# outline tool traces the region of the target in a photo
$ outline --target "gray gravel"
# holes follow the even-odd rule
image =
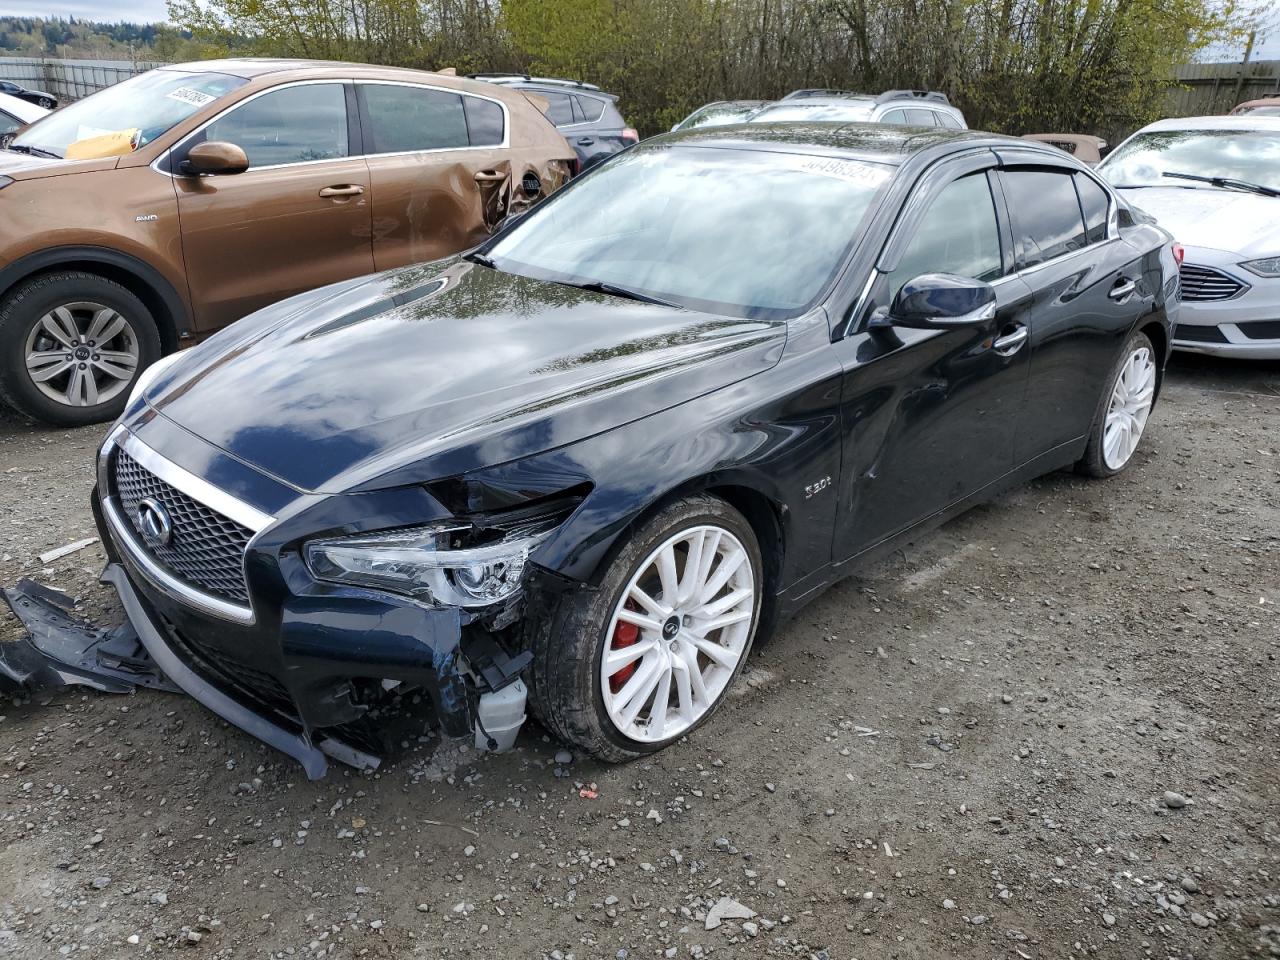
[[[709,727],[651,760],[614,768],[569,756],[530,724],[513,753],[496,757],[439,746],[408,703],[395,759],[372,777],[337,769],[320,783],[184,698],[152,693],[115,697],[65,690],[0,705],[0,956],[126,957],[174,948],[203,957],[485,957],[620,958],[764,956],[810,958],[1238,958],[1280,955],[1280,383],[1280,367],[1179,358],[1136,465],[1105,484],[1058,473],[974,511],[826,594],[755,655],[735,694]],[[0,417],[0,584],[28,574],[80,597],[86,617],[117,616],[114,600],[94,581],[103,559],[98,543],[42,565],[38,556],[94,534],[87,502],[98,429],[50,432]],[[18,636],[16,620],[0,618],[0,641]]]

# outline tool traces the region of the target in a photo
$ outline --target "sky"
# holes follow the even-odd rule
[[[50,17],[55,16],[84,18],[105,22],[127,21],[141,23],[167,20],[166,0],[0,0],[0,15]]]

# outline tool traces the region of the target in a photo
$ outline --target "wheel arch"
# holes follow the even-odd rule
[[[1138,332],[1145,334],[1152,343],[1159,361],[1156,365],[1156,386],[1155,395],[1158,399],[1163,380],[1165,364],[1169,355],[1170,340],[1167,321],[1162,311],[1159,316],[1145,318],[1138,326]]]
[[[93,273],[120,284],[140,299],[155,318],[161,339],[162,353],[167,354],[176,349],[181,339],[190,333],[190,318],[185,302],[178,292],[158,270],[138,258],[109,248],[92,246],[52,247],[22,258],[0,269],[0,298],[19,284],[41,275],[71,270]]]

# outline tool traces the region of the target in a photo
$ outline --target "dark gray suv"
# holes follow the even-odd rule
[[[604,160],[639,140],[638,132],[628,125],[616,106],[617,96],[603,92],[598,86],[574,80],[536,77],[524,74],[481,74],[469,74],[473,78],[532,92],[548,101],[547,115],[578,155],[580,172]]]

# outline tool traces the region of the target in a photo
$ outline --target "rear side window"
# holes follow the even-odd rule
[[[1074,177],[1085,221],[1087,243],[1100,242],[1106,238],[1109,209],[1109,199],[1104,189],[1088,176],[1082,173],[1076,173]]]
[[[338,83],[293,85],[269,92],[247,102],[208,125],[203,133],[205,141],[226,141],[240,146],[247,155],[251,168],[346,157],[349,153],[346,98],[343,85]]]
[[[602,118],[605,108],[605,103],[593,97],[579,96],[575,98],[582,113],[584,122],[597,122]]]
[[[889,279],[891,298],[909,280],[926,273],[948,273],[990,282],[1003,274],[1003,266],[995,208],[986,174],[976,173],[961,178],[947,185],[934,199],[915,229],[914,234]]]
[[[949,114],[940,112],[935,112],[935,117],[939,125],[948,128],[961,130],[962,126],[958,120]]]
[[[1032,266],[1082,248],[1086,245],[1086,231],[1072,175],[1069,171],[1013,170],[1002,172],[1001,177],[1011,217],[1018,260],[1023,267]]]
[[[540,91],[534,91],[536,95],[544,98],[550,103],[546,114],[554,125],[561,126],[572,124],[574,121],[571,97],[565,94]]]
[[[907,121],[910,125],[925,126],[935,126],[935,115],[933,111],[922,109],[910,109],[906,111]]]
[[[504,122],[503,111],[500,105],[492,101],[464,95],[463,100],[470,146],[499,146],[504,140]]]
[[[882,122],[892,124],[905,125],[907,122],[905,110],[892,110],[885,113],[882,118]]]
[[[367,154],[380,154],[466,147],[470,145],[467,120],[461,96],[455,93],[413,86],[365,83],[359,85],[364,113],[366,149]]]

